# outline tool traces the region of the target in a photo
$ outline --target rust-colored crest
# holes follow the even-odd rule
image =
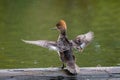
[[[64,20],[60,20],[56,25],[58,29],[65,29],[66,30],[67,29],[66,22]]]

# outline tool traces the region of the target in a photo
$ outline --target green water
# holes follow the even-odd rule
[[[77,59],[77,64],[81,67],[102,65],[100,66],[116,66],[120,65],[120,0],[0,0],[0,68],[14,68],[47,67],[54,67],[61,66],[61,63],[56,52],[45,49],[37,46],[26,44],[21,41],[21,39],[30,40],[39,40],[43,39],[50,40],[57,40],[58,34],[58,33],[59,32],[50,30],[50,28],[53,28],[57,22],[61,19],[63,19],[67,22],[68,30],[68,38],[70,39],[74,39],[78,34],[85,33],[89,31],[93,31],[95,33],[95,37],[93,42],[84,50],[83,55],[78,52],[74,51]]]

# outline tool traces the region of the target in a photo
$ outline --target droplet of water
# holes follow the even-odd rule
[[[21,61],[21,63],[24,63],[24,61]]]
[[[99,65],[98,63],[97,67],[101,67],[100,63]]]
[[[101,53],[101,45],[100,44],[96,42],[95,45],[95,52],[97,53]]]
[[[39,62],[36,60],[34,60],[34,64],[37,64]]]
[[[120,66],[120,63],[118,63],[117,66]]]
[[[6,48],[3,47],[0,49],[4,50]]]

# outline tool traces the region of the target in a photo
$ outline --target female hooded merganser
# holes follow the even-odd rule
[[[43,47],[48,48],[52,50],[53,50],[57,51],[59,55],[61,60],[63,63],[62,69],[63,67],[64,69],[64,63],[65,63],[68,70],[70,72],[73,74],[75,74],[79,72],[79,68],[76,64],[75,61],[75,57],[74,57],[72,48],[74,48],[80,51],[85,48],[87,44],[88,46],[89,41],[90,43],[93,38],[93,32],[89,32],[85,34],[79,35],[73,40],[68,40],[66,34],[67,27],[65,22],[64,20],[60,20],[56,25],[56,29],[60,32],[57,42],[53,41],[43,40],[31,41],[23,40],[25,43],[32,44]]]
[[[57,41],[57,45],[59,49],[59,52],[58,52],[60,56],[61,60],[63,63],[63,69],[64,67],[64,62],[66,65],[66,67],[68,70],[69,71],[73,74],[77,74],[79,71],[79,69],[75,62],[75,56],[73,55],[72,44],[67,38],[66,32],[67,28],[66,24],[64,20],[60,20],[56,25],[57,29],[60,33]]]

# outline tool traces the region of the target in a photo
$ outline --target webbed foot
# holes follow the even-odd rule
[[[63,63],[61,69],[64,69],[65,67],[65,65]]]

